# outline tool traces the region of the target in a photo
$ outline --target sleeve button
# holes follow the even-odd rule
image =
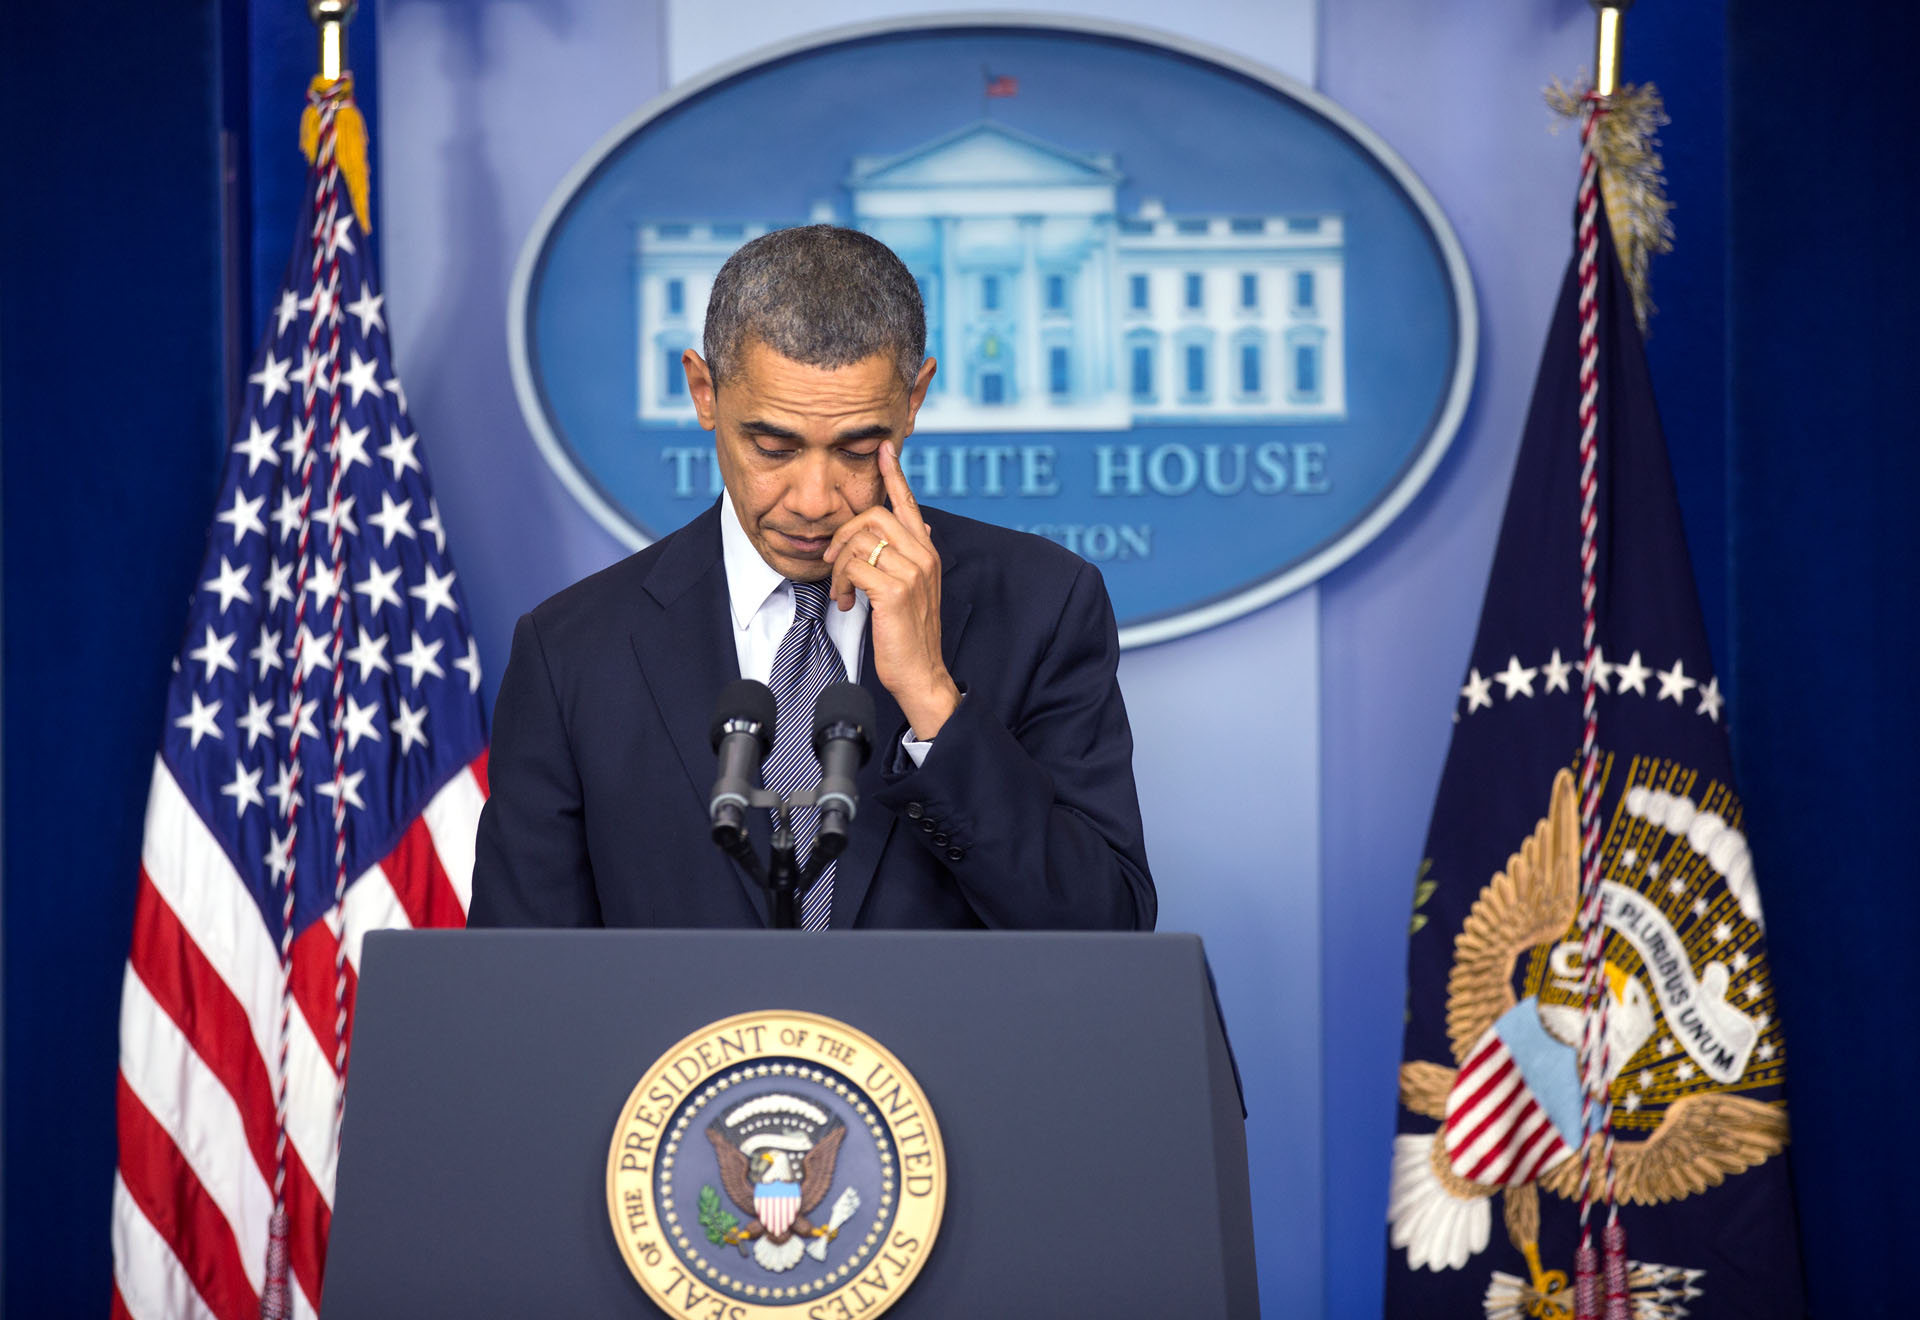
[[[959,847],[950,847],[947,851],[946,855],[949,860],[956,862],[960,861],[964,858],[965,854],[963,849]]]
[[[931,840],[934,845],[938,847],[944,847],[948,845],[950,841],[949,836],[943,832],[936,832],[931,835]]]
[[[924,813],[924,808],[922,804],[916,801],[907,803],[905,809],[906,815],[910,818],[915,819],[919,819],[923,817]]]
[[[930,819],[921,819],[920,826],[923,832],[932,833],[935,828],[935,823]]]

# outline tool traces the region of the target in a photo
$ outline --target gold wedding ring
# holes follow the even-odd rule
[[[870,567],[877,567],[877,563],[881,553],[890,543],[882,536],[867,558],[867,562]]]

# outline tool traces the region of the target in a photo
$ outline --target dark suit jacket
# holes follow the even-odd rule
[[[942,641],[947,666],[966,694],[918,769],[899,746],[907,721],[875,676],[869,635],[860,676],[878,711],[874,754],[860,775],[860,806],[835,872],[832,927],[1152,929],[1157,914],[1131,766],[1132,740],[1116,678],[1117,634],[1110,602],[1097,570],[1048,541],[927,508],[943,564]],[[738,676],[717,505],[656,544],[556,595],[519,620],[496,708],[489,771],[491,795],[479,824],[470,924],[476,926],[744,927],[766,924],[766,894],[709,840],[707,798],[717,772],[708,726],[719,690]],[[756,846],[765,857],[768,811],[755,811]]]

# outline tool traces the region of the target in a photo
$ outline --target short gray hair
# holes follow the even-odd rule
[[[902,382],[910,389],[925,359],[926,319],[918,284],[901,259],[880,241],[860,231],[823,224],[777,230],[753,239],[734,252],[717,275],[708,300],[703,345],[708,368],[716,384],[738,370],[746,343],[757,339],[782,356],[803,365],[835,369],[884,354],[895,360]]]

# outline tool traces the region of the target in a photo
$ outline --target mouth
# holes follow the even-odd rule
[[[831,535],[807,537],[775,529],[768,529],[775,547],[794,557],[803,558],[819,558],[831,542]]]

